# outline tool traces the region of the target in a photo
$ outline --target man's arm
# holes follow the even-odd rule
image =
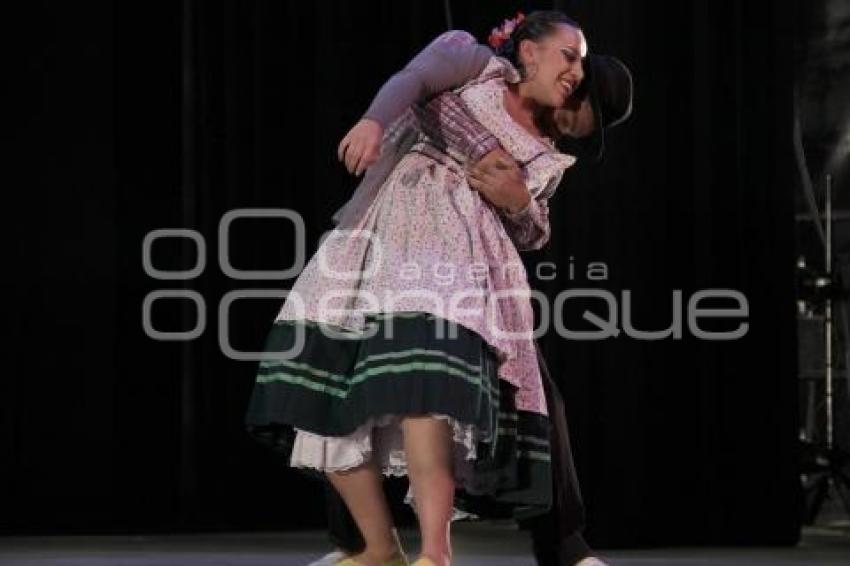
[[[484,157],[501,148],[498,139],[473,118],[459,96],[449,91],[477,77],[493,55],[489,48],[478,44],[470,34],[460,31],[450,31],[439,36],[381,88],[361,121],[370,120],[377,124],[381,132],[411,106],[423,132],[438,145],[450,146],[473,163],[480,162]],[[522,210],[512,213],[489,199],[500,211],[505,228],[519,250],[540,249],[549,239],[548,206],[531,198]],[[513,195],[529,192],[524,184],[514,186]],[[340,158],[344,156],[343,146],[352,133],[340,145]],[[492,192],[481,190],[486,199]],[[420,104],[430,97],[428,104]]]
[[[399,72],[394,75],[382,86],[361,120],[345,135],[338,147],[338,156],[351,174],[359,175],[378,160],[384,131],[416,102],[423,101],[435,94],[461,86],[478,76],[486,66],[493,54],[487,46],[479,45],[471,34],[457,30],[442,33],[418,54]]]
[[[487,47],[478,43],[472,35],[467,32],[459,30],[453,30],[441,34],[420,52],[400,71],[391,77],[380,89],[363,117],[377,122],[385,129],[409,107],[418,102],[423,102],[435,95],[459,87],[475,78],[482,72],[493,55],[492,51]]]

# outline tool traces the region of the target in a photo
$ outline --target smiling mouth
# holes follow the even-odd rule
[[[565,93],[566,97],[568,97],[571,95],[575,88],[572,82],[566,79],[561,79],[558,83],[559,85]]]

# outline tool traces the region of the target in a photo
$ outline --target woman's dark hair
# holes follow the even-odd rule
[[[550,34],[555,32],[557,25],[562,24],[581,29],[578,23],[562,12],[555,10],[538,10],[530,13],[516,26],[509,38],[502,43],[496,50],[496,54],[507,59],[518,69],[522,76],[526,77],[526,71],[519,59],[518,49],[521,41],[526,39],[534,41],[538,41]]]

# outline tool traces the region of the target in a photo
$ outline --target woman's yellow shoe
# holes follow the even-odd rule
[[[430,559],[426,557],[422,557],[418,559],[410,566],[437,566],[435,562],[434,562]]]
[[[381,566],[409,566],[409,562],[404,554],[399,554],[394,557],[381,563]],[[353,558],[346,558],[341,561],[335,563],[335,566],[365,566],[365,564],[356,560]]]

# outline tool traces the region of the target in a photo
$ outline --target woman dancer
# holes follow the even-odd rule
[[[451,554],[448,528],[456,485],[467,491],[471,508],[499,511],[508,506],[532,512],[549,505],[547,412],[531,330],[533,320],[524,268],[496,210],[467,186],[464,173],[451,156],[423,138],[398,162],[361,218],[353,226],[357,233],[336,229],[321,246],[295,284],[269,336],[267,351],[287,350],[301,338],[304,346],[296,356],[262,363],[246,421],[255,428],[281,422],[298,430],[291,458],[292,465],[324,471],[348,505],[367,543],[364,552],[350,560],[351,564],[406,563],[400,555],[380,483],[380,472],[408,474],[423,538],[421,564],[449,564]],[[458,91],[472,113],[524,167],[530,193],[507,209],[519,213],[544,191],[553,191],[572,158],[555,152],[539,120],[541,108],[560,106],[580,80],[583,39],[575,24],[558,12],[532,14],[506,33],[514,40],[519,73],[508,61],[494,57],[479,77]],[[445,277],[441,267],[478,269],[473,276]],[[446,320],[456,323],[447,339],[440,333]]]
[[[473,186],[492,202],[500,187],[522,185],[518,192],[525,193],[524,180],[516,180],[514,171],[502,163],[510,158],[501,150],[497,139],[470,116],[457,95],[449,90],[426,102],[415,97],[430,96],[437,85],[459,86],[478,75],[486,64],[487,49],[477,44],[471,35],[456,30],[443,34],[425,48],[381,89],[370,109],[370,114],[384,116],[393,109],[412,105],[416,118],[409,128],[420,128],[433,142],[449,147],[475,165],[472,170],[486,169],[489,187]],[[549,376],[542,354],[539,358],[552,430],[553,506],[550,512],[520,523],[531,530],[535,557],[540,566],[604,565],[593,556],[583,537],[584,510],[571,454],[563,404],[557,386]],[[632,74],[622,62],[612,56],[589,54],[583,63],[586,78],[565,106],[554,110],[561,134],[580,138],[581,156],[593,158],[600,156],[605,131],[627,119],[632,110]],[[345,505],[333,489],[327,489],[328,516],[331,539],[339,550],[311,564],[317,566],[329,566],[362,550],[364,542]],[[519,250],[540,248],[548,238],[547,203],[543,201],[515,221],[505,223]],[[367,154],[375,154],[381,138],[371,141],[364,138],[356,146],[362,149],[360,156],[344,155],[353,165]],[[372,183],[381,183],[370,170],[357,193],[368,193]],[[383,162],[375,167],[379,170],[391,168],[386,161],[398,160],[399,151],[383,156]],[[351,145],[352,135],[347,135],[342,145]],[[555,142],[561,145],[566,140],[562,137]],[[347,205],[336,217],[346,213]],[[498,167],[487,166],[497,161]]]

